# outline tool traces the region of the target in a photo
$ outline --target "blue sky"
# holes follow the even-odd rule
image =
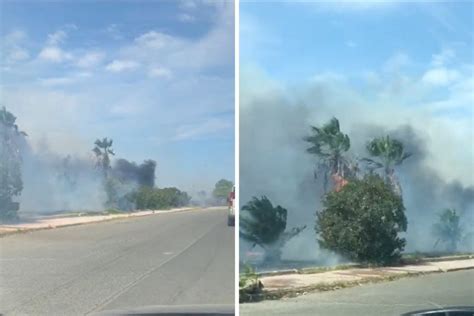
[[[30,134],[29,140],[35,147],[46,143],[50,150],[62,155],[71,154],[90,155],[94,140],[99,137],[113,137],[117,156],[139,162],[150,158],[158,162],[157,183],[161,186],[175,185],[188,190],[209,189],[220,178],[233,179],[234,169],[234,25],[233,6],[232,2],[180,1],[1,1],[1,70],[0,90],[2,103],[17,116],[19,125]]]
[[[456,62],[472,62],[473,24],[473,2],[458,2],[452,1],[445,3],[428,2],[362,1],[336,3],[322,2],[306,2],[294,4],[283,2],[264,3],[258,2],[242,1],[241,10],[241,63],[256,62],[273,77],[285,80],[295,80],[310,76],[316,72],[330,71],[356,75],[362,72],[383,67],[387,60],[396,53],[408,56],[413,60],[413,67],[410,72],[423,71],[423,64],[430,61],[434,53],[450,49],[456,52]]]
[[[240,8],[241,108],[257,107],[256,98],[271,95],[281,95],[297,104],[303,104],[313,110],[310,119],[315,124],[321,124],[335,114],[347,130],[358,124],[376,124],[394,128],[407,124],[414,126],[426,142],[428,151],[427,164],[436,169],[448,180],[455,180],[467,185],[474,185],[474,178],[465,176],[467,170],[473,171],[474,150],[472,145],[474,140],[474,1],[331,1],[296,2],[280,1],[243,1]]]

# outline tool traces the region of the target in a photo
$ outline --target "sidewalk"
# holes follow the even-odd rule
[[[92,215],[68,217],[49,217],[35,219],[21,223],[0,225],[0,235],[6,235],[11,233],[53,228],[84,224],[111,220],[115,219],[146,216],[163,214],[186,211],[196,210],[202,208],[192,207],[187,207],[185,208],[179,208],[168,210],[149,210],[130,213],[103,215]],[[213,207],[203,208],[202,209],[213,209]]]
[[[469,259],[444,261],[432,261],[416,264],[397,267],[363,268],[353,268],[338,270],[328,271],[310,274],[287,274],[261,277],[260,280],[264,286],[264,290],[268,292],[290,291],[309,289],[316,289],[319,287],[329,287],[340,284],[348,284],[372,282],[373,281],[396,278],[404,276],[414,275],[437,272],[444,272],[468,269],[474,269],[474,259]]]

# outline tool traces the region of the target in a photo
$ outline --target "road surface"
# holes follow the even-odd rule
[[[408,278],[395,281],[375,284],[327,292],[308,294],[303,296],[277,301],[266,301],[258,303],[248,303],[240,305],[240,315],[327,315],[336,316],[359,315],[363,316],[398,315],[410,311],[456,305],[474,305],[474,269],[454,272],[432,274],[420,277]]]
[[[152,305],[234,304],[234,229],[227,226],[226,209],[208,209],[124,219],[13,235],[0,238],[0,313],[7,315],[82,315],[106,310],[127,309]]]

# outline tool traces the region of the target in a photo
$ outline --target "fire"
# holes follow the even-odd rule
[[[343,177],[339,174],[337,173],[332,175],[332,179],[334,183],[334,190],[337,192],[339,192],[344,186],[348,184],[348,181]]]

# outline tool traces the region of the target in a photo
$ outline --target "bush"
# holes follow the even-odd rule
[[[324,248],[329,249],[350,259],[358,262],[380,264],[387,264],[398,262],[405,245],[405,240],[397,235],[401,232],[405,232],[407,228],[407,220],[405,216],[403,203],[401,197],[394,193],[389,184],[385,183],[381,177],[376,175],[367,175],[361,180],[355,179],[344,187],[340,192],[332,192],[326,195],[323,201],[324,209],[316,214],[317,216],[315,228],[320,246]]]
[[[140,210],[149,209],[167,209],[175,207],[180,207],[189,205],[191,199],[189,195],[185,192],[173,187],[171,188],[152,188],[144,186],[128,195],[127,197],[129,201],[135,204],[135,208]]]
[[[246,265],[243,272],[239,278],[239,298],[241,303],[244,302],[252,301],[255,296],[258,300],[258,296],[262,293],[263,285],[254,269],[250,265]]]

